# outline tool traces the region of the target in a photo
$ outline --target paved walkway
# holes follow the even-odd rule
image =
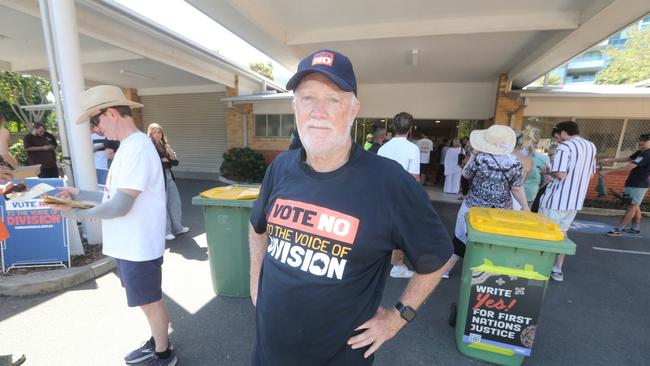
[[[646,365],[650,356],[648,334],[650,294],[649,289],[650,241],[646,238],[610,238],[599,233],[604,227],[588,223],[580,227],[594,233],[573,232],[569,235],[578,245],[578,255],[567,260],[564,283],[549,283],[533,353],[525,365]],[[121,356],[148,337],[144,318],[137,309],[128,309],[117,276],[109,274],[63,292],[24,298],[0,298],[0,354],[27,354],[27,366],[65,365],[70,366],[108,366],[121,365]],[[193,231],[169,243],[165,258],[163,287],[173,322],[171,338],[179,352],[181,365],[248,365],[254,334],[254,311],[249,299],[215,297],[211,288],[202,213],[200,208],[190,206],[190,198],[202,190],[215,186],[216,182],[180,180],[186,222]],[[450,280],[444,281],[420,310],[416,321],[405,328],[378,352],[375,364],[382,366],[441,365],[486,365],[461,356],[456,350],[453,329],[447,325],[449,303],[457,300],[460,273],[458,265]],[[453,229],[458,202],[435,202],[436,208],[449,230]],[[386,305],[393,304],[406,284],[405,280],[389,279],[384,298]],[[617,218],[579,215],[580,220],[610,225],[616,222]],[[645,219],[642,231],[650,234],[650,223]],[[592,247],[631,251],[617,252],[597,250]]]

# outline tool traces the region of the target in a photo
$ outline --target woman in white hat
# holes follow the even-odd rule
[[[529,210],[524,191],[522,187],[523,181],[523,172],[521,162],[511,154],[516,144],[516,134],[509,126],[494,125],[484,130],[475,130],[470,135],[470,144],[477,153],[472,155],[463,170],[463,176],[471,181],[469,192],[458,212],[453,242],[454,246],[454,254],[448,263],[443,274],[443,278],[449,278],[449,273],[459,258],[463,257],[467,240],[467,230],[465,217],[470,207],[481,207],[505,209],[513,209],[513,196],[525,211]]]

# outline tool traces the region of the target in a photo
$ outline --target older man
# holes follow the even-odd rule
[[[152,337],[141,346],[125,356],[124,360],[128,365],[148,361],[147,366],[174,366],[177,362],[177,357],[168,339],[169,316],[162,298],[161,281],[161,269],[165,247],[164,239],[166,207],[163,172],[157,152],[150,139],[134,125],[131,108],[139,108],[143,105],[126,99],[120,88],[107,85],[100,85],[84,91],[81,95],[82,112],[76,123],[84,123],[89,120],[92,127],[107,138],[120,141],[121,145],[110,168],[103,193],[84,191],[74,188],[63,189],[62,197],[99,202],[97,206],[87,209],[72,209],[68,207],[54,206],[70,218],[78,220],[102,219],[103,250],[104,254],[115,258],[120,279],[125,291],[128,306],[141,308],[149,324]]]
[[[251,255],[251,296],[256,308],[256,340],[253,356],[253,365],[371,365],[375,351],[415,317],[416,310],[439,282],[442,267],[451,255],[451,243],[447,233],[421,186],[397,163],[365,151],[351,141],[351,127],[360,107],[356,98],[357,86],[352,64],[345,55],[324,49],[312,54],[299,63],[298,72],[288,81],[287,88],[294,90],[293,110],[304,148],[285,152],[278,156],[268,169],[251,215],[250,243]],[[416,272],[394,307],[386,308],[379,306],[390,268],[390,256],[393,249],[402,249],[413,264]]]

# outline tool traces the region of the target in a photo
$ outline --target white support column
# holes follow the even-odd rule
[[[74,178],[77,187],[85,190],[98,191],[89,126],[87,122],[78,126],[75,122],[77,117],[81,112],[79,96],[84,89],[84,84],[80,56],[76,14],[74,0],[44,0],[40,3],[46,2],[50,28],[55,65],[49,67],[56,67],[60,82],[61,100],[57,100],[56,103],[62,103],[66,129],[60,133],[67,133]],[[93,245],[101,242],[101,230],[99,222],[85,223],[88,242]]]

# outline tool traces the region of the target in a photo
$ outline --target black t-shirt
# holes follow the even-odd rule
[[[372,358],[363,359],[363,349],[353,350],[346,343],[357,327],[372,317],[377,311],[390,269],[390,256],[393,249],[402,249],[418,273],[431,273],[443,266],[452,253],[451,241],[446,230],[422,187],[396,162],[365,151],[354,143],[348,163],[333,172],[317,173],[304,163],[304,149],[287,151],[277,157],[266,172],[259,197],[252,210],[251,223],[257,233],[267,232],[269,237],[260,277],[256,313],[256,343],[253,358],[253,365],[276,365],[289,366],[317,365],[355,366],[372,364]]]
[[[374,142],[373,142],[371,146],[367,151],[372,153],[377,154],[377,153],[379,149],[382,145],[378,143]]]
[[[625,187],[648,188],[649,186],[649,181],[648,177],[650,174],[650,149],[647,149],[643,151],[638,151],[633,154],[629,157],[632,163],[637,166],[633,169],[632,169],[625,183]]]
[[[56,160],[56,156],[54,150],[39,150],[37,151],[27,151],[30,165],[41,164],[43,168],[57,168]],[[45,136],[38,136],[30,133],[25,135],[23,139],[24,145],[25,148],[46,146],[51,144]]]

